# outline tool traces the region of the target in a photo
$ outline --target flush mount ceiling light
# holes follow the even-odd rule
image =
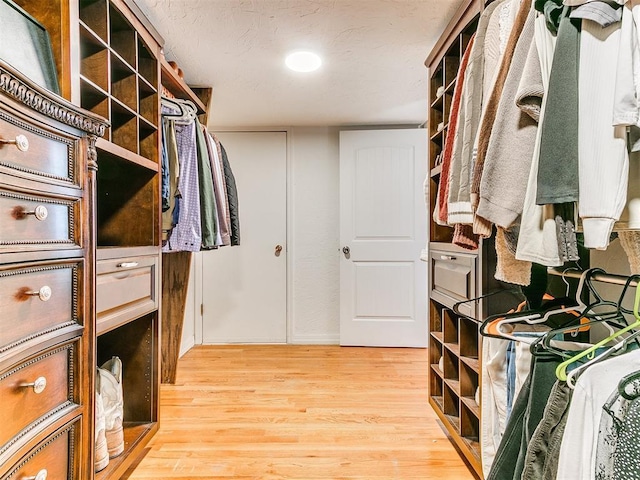
[[[288,55],[285,60],[286,66],[290,69],[297,72],[311,72],[316,70],[321,67],[322,62],[319,56],[313,52],[305,51],[297,51]]]

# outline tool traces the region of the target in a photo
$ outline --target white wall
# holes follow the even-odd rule
[[[288,140],[289,148],[289,224],[289,241],[288,342],[293,343],[339,343],[339,130],[335,128],[293,128],[289,130]]]

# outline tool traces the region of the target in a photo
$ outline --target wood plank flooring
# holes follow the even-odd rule
[[[335,346],[204,346],[194,348],[179,361],[176,385],[162,385],[161,398],[161,427],[147,455],[129,476],[130,480],[155,479],[264,479],[335,480],[342,479],[385,480],[432,479],[465,480],[474,478],[441,429],[427,399],[428,355],[425,349],[347,348]]]

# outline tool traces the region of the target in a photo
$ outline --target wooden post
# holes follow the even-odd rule
[[[186,300],[190,274],[192,252],[176,252],[174,253],[163,253],[162,310],[162,320],[161,383],[175,384],[177,365],[180,350]]]

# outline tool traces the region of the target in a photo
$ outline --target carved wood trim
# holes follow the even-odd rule
[[[94,135],[103,136],[109,123],[104,119],[87,112],[43,88],[35,85],[4,62],[0,62],[0,90],[25,105],[51,118]]]

